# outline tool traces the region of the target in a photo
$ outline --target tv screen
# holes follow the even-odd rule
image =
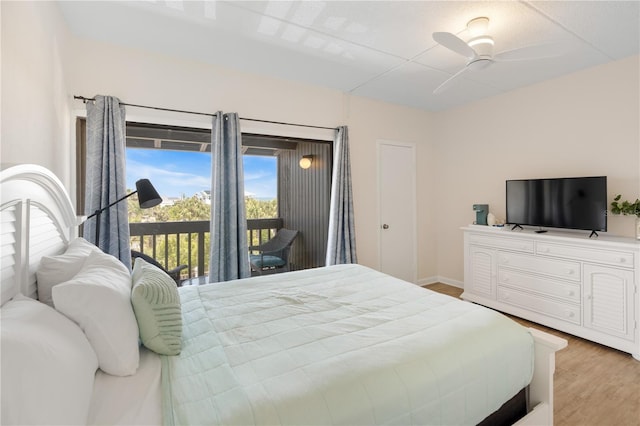
[[[597,231],[607,231],[607,191],[606,176],[589,177],[537,179],[506,180],[506,222],[513,225],[524,225]]]

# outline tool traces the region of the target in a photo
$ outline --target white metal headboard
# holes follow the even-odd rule
[[[49,170],[41,166],[30,164],[22,164],[0,171],[0,205],[1,287],[1,305],[18,293],[35,298],[37,294],[36,281],[36,270],[42,257],[62,253],[70,240],[76,237],[78,220],[73,206],[65,189],[59,179]]]

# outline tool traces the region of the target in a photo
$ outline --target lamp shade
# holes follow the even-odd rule
[[[162,198],[161,198],[156,190],[148,179],[141,179],[136,182],[136,187],[138,195],[139,204],[142,209],[150,208],[158,205],[162,202]]]
[[[306,155],[302,157],[299,162],[299,165],[302,169],[306,169],[310,168],[313,160],[313,155]]]

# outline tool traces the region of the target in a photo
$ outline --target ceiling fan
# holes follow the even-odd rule
[[[467,42],[450,32],[433,32],[433,39],[442,46],[466,57],[468,61],[465,66],[435,89],[433,93],[438,94],[450,87],[454,80],[466,72],[482,70],[497,62],[533,60],[558,56],[562,54],[556,44],[547,44],[531,45],[524,47],[493,54],[494,39],[487,32],[489,21],[488,17],[479,17],[467,22],[467,29],[472,38]]]

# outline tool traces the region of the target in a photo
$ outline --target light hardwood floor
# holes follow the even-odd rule
[[[556,369],[554,381],[554,424],[560,426],[631,426],[640,425],[640,363],[627,354],[611,348],[514,317],[511,318],[529,327],[533,327],[568,340],[568,347],[556,353]],[[457,297],[462,293],[462,289],[444,284],[436,283],[424,287],[431,290]]]

